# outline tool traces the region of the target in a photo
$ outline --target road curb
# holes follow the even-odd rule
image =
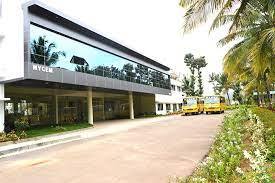
[[[39,140],[35,140],[18,143],[9,144],[5,146],[0,147],[0,159],[13,154],[19,153],[23,151],[26,151],[34,149],[39,148],[46,146],[51,145],[62,143],[75,140],[81,139],[81,135],[79,134],[67,134],[69,135],[64,135],[56,136],[49,138],[44,138]]]

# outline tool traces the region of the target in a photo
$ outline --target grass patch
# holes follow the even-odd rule
[[[260,118],[267,128],[271,128],[275,130],[275,112],[272,111],[265,108],[255,107],[250,109],[252,110],[252,112],[256,114]]]
[[[41,136],[42,136],[59,133],[63,132],[76,130],[90,127],[92,126],[88,123],[77,123],[75,124],[68,124],[60,125],[42,126],[38,126],[32,127],[28,130],[26,131],[27,137],[28,138],[36,137]]]
[[[160,117],[165,115],[157,114],[143,114],[145,115],[141,115],[134,117],[137,118],[147,118]]]

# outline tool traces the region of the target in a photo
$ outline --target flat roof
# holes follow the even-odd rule
[[[99,33],[93,29],[89,26],[85,25],[77,20],[74,19],[51,7],[50,7],[43,3],[37,0],[32,0],[24,4],[23,3],[23,8],[27,8],[30,12],[36,15],[57,23],[65,27],[73,30],[79,32],[79,33],[91,38],[108,45],[116,49],[134,57],[142,60],[150,64],[160,68],[166,71],[170,71],[170,68],[144,55],[132,49],[121,44],[117,41],[111,40],[113,39],[108,38],[101,33]]]

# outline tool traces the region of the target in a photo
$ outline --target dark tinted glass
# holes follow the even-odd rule
[[[97,48],[90,46],[55,33],[33,25],[31,25],[30,30],[31,52],[31,62],[38,64],[65,69],[67,70],[80,72],[102,76],[117,79],[163,88],[170,89],[170,76],[158,71],[145,66],[115,55]]]

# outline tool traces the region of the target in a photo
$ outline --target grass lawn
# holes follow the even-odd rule
[[[57,125],[46,126],[42,126],[30,127],[32,128],[26,131],[27,137],[28,138],[36,137],[41,136],[52,134],[54,134],[69,131],[86,128],[90,127],[92,126],[88,123],[79,123],[75,124],[67,124],[56,126]]]
[[[267,128],[271,128],[275,130],[275,112],[273,112],[270,110],[263,108],[257,107],[253,107],[255,108],[251,108],[252,112],[259,116],[262,121],[263,121]]]

